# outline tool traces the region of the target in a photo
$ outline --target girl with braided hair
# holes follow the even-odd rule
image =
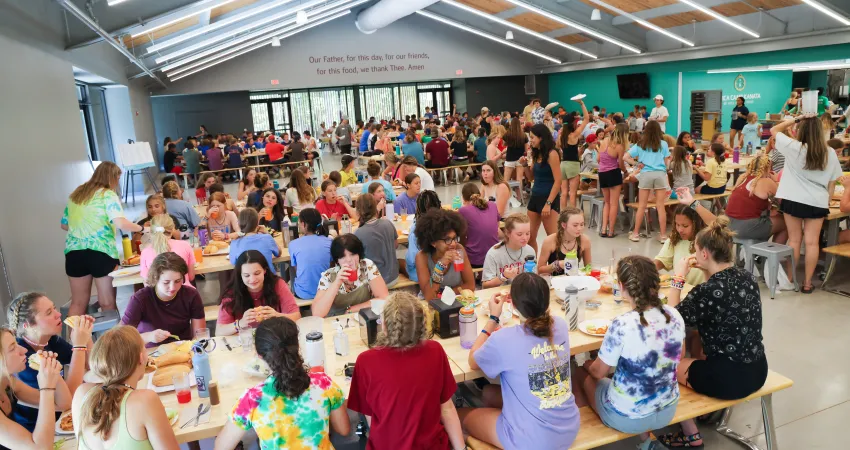
[[[583,234],[585,223],[583,210],[573,207],[567,207],[559,214],[557,232],[546,237],[542,244],[538,261],[538,273],[556,275],[579,275],[578,268],[591,264],[591,240]]]
[[[138,331],[130,326],[119,326],[104,333],[93,347],[91,359],[92,371],[101,382],[83,384],[74,395],[73,408],[74,429],[78,432],[79,450],[88,450],[94,448],[118,448],[132,450],[165,449],[176,450],[179,446],[162,403],[156,393],[146,389],[136,390],[135,388],[144,376],[148,358],[144,343]]]
[[[82,383],[92,342],[91,331],[95,319],[90,316],[80,316],[79,324],[70,331],[70,343],[61,337],[62,329],[62,316],[54,304],[43,292],[23,292],[15,297],[7,312],[7,323],[16,334],[18,346],[25,350],[27,359],[37,352],[52,354],[61,366],[69,365],[69,369],[64,373],[65,378],[58,383],[59,389],[56,393],[56,398],[61,401],[67,400],[69,407],[71,398],[75,391]],[[14,420],[29,431],[34,431],[39,413],[38,409],[28,405],[38,405],[37,396],[35,401],[24,400],[24,404],[18,405],[14,414]],[[35,388],[39,388],[38,371],[27,366],[15,374],[20,384]]]
[[[54,438],[55,411],[69,408],[71,398],[66,386],[61,380],[62,365],[56,360],[54,352],[41,352],[37,384],[35,388],[29,386],[14,377],[27,367],[27,358],[25,349],[16,343],[13,329],[0,326],[0,450],[38,449],[51,448]],[[19,400],[28,403],[38,405],[36,422],[33,429],[28,430],[14,420],[16,411],[21,407]]]
[[[658,442],[651,439],[649,431],[666,427],[673,418],[678,403],[679,393],[676,368],[682,356],[682,342],[685,337],[685,323],[674,307],[663,305],[658,297],[660,278],[653,261],[643,256],[631,255],[621,259],[617,266],[617,274],[623,296],[634,309],[615,318],[608,329],[596,360],[588,360],[576,373],[577,385],[581,386],[588,403],[606,425],[621,432],[641,434],[640,450],[662,449]],[[611,367],[616,367],[612,380],[606,377]]]
[[[546,281],[536,274],[522,273],[513,280],[509,294],[497,293],[489,301],[490,317],[470,350],[468,362],[473,370],[482,370],[488,378],[500,378],[501,388],[495,385],[484,386],[484,408],[463,408],[459,412],[466,432],[476,438],[502,448],[565,449],[570,447],[578,432],[580,418],[571,387],[570,372],[569,327],[563,318],[549,315],[550,290]],[[521,325],[499,328],[499,319],[505,301],[511,303],[520,315]]]
[[[762,315],[760,290],[753,275],[732,265],[732,249],[734,232],[728,228],[729,219],[721,215],[716,221],[697,234],[694,241],[694,253],[677,261],[668,297],[668,305],[675,308],[681,314],[685,325],[698,329],[705,355],[703,359],[683,358],[677,370],[677,381],[697,392],[715,398],[730,400],[745,398],[762,387],[767,376],[768,368],[762,336]],[[658,438],[668,447],[701,447],[704,442],[693,420],[682,422],[682,430]],[[705,272],[707,280],[694,288],[681,300],[685,273],[691,267],[696,267]]]
[[[255,346],[258,356],[267,363],[272,374],[260,384],[247,390],[234,405],[230,418],[216,439],[215,449],[235,449],[249,429],[259,430],[260,448],[332,448],[329,427],[342,436],[350,433],[350,424],[344,403],[344,394],[338,385],[324,372],[309,373],[299,352],[298,327],[291,319],[284,317],[274,317],[261,323],[256,331]]]
[[[699,202],[694,200],[688,187],[681,187],[676,190],[677,196],[680,203],[674,211],[674,227],[671,232],[668,240],[664,242],[661,249],[654,259],[657,270],[672,270],[675,261],[693,253],[694,247],[693,241],[697,233],[703,230],[707,225],[714,222],[716,216]],[[692,269],[687,273],[686,280],[687,284],[696,285],[705,281],[704,273],[697,269]]]
[[[463,432],[452,398],[456,390],[456,383],[445,351],[441,345],[430,339],[430,313],[427,306],[410,293],[398,291],[390,295],[382,314],[383,322],[375,346],[358,355],[348,400],[348,408],[364,414],[371,426],[367,448],[456,450],[465,448]]]

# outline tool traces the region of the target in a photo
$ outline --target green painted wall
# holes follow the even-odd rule
[[[828,70],[821,70],[819,71],[813,71],[809,72],[810,79],[808,87],[813,90],[817,89],[819,87],[826,89],[828,80]]]
[[[682,125],[689,129],[690,90],[723,90],[724,96],[737,94],[733,82],[737,74],[705,74],[707,70],[716,69],[830,60],[850,54],[850,44],[836,45],[691,60],[559,73],[549,75],[549,101],[558,101],[570,110],[575,109],[575,104],[568,99],[579,92],[587,94],[586,103],[590,106],[597,105],[606,107],[609,112],[622,111],[627,112],[632,110],[635,104],[646,105],[649,110],[653,105],[651,100],[620,99],[615,76],[621,74],[645,72],[649,74],[651,95],[662,94],[666,99],[665,105],[671,114],[667,128],[669,134],[677,134],[678,106],[678,73],[683,72]],[[742,93],[754,95],[748,102],[763,117],[765,111],[778,112],[791,90],[791,71],[772,71],[743,73],[748,83]],[[728,129],[734,98],[723,103],[723,130]]]

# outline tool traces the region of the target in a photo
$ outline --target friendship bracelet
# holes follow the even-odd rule
[[[482,329],[482,331],[481,332],[489,337],[491,336],[491,333],[486,330],[487,329]]]
[[[491,320],[498,324],[500,324],[500,318],[494,315],[490,315],[489,318]]]
[[[73,346],[72,351],[81,351],[86,352],[88,350],[87,347],[74,347]]]
[[[39,391],[54,391],[57,389],[53,388],[39,388]]]
[[[675,276],[671,278],[671,287],[678,290],[682,290],[684,287],[685,282],[685,278],[680,276]]]

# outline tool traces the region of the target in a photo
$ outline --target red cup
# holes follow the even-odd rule
[[[592,269],[590,272],[590,276],[591,276],[597,279],[597,280],[600,279],[601,275],[601,270],[597,269]]]
[[[177,399],[179,404],[186,404],[191,402],[191,390],[180,390],[182,391],[177,391],[177,395],[176,393]]]
[[[351,282],[353,282],[357,280],[358,276],[357,270],[356,270],[349,268],[348,279]]]
[[[455,271],[459,273],[463,271],[464,269],[464,262],[463,260],[453,261],[454,269]]]

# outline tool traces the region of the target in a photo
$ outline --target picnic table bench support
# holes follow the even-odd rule
[[[775,425],[772,408],[772,394],[768,394],[761,397],[762,416],[765,432],[766,450],[778,450],[776,435]],[[731,416],[732,407],[724,409],[722,417],[716,428],[717,432],[735,441],[752,450],[761,450],[754,442],[731,429],[728,425],[729,420]]]

